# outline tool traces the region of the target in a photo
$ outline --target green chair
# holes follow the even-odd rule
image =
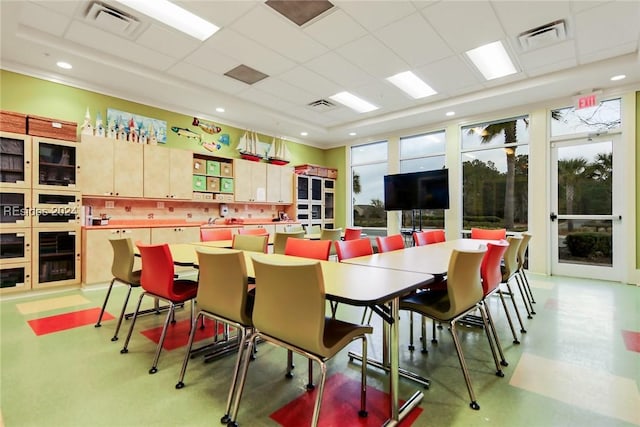
[[[286,243],[289,237],[297,238],[302,239],[305,233],[303,229],[299,231],[285,232],[277,232],[274,234],[273,247],[273,253],[278,254],[285,254],[285,249]]]
[[[269,235],[237,234],[233,235],[232,249],[242,250],[247,251],[267,253]]]

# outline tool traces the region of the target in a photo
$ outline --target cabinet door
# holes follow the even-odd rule
[[[81,178],[79,157],[78,152],[79,144],[75,143],[46,138],[34,138],[32,146],[33,162],[33,170],[32,181],[34,189],[41,189],[74,190],[81,188]]]
[[[103,230],[95,229],[88,229],[83,231],[82,248],[83,254],[90,254],[82,258],[82,284],[107,283],[112,279],[111,267],[113,258],[113,251],[109,239],[123,238],[127,237],[131,238],[133,243],[139,241],[147,244],[150,243],[150,233],[149,228],[141,228],[137,229],[107,229]],[[140,259],[136,258],[134,265],[134,269],[141,269],[141,264]]]
[[[143,173],[143,153],[144,145],[121,141],[113,141],[114,145],[114,166],[113,187],[114,195],[126,197],[143,197],[143,182],[144,178]]]
[[[81,164],[83,165],[87,172],[81,189],[83,194],[90,195],[97,195],[101,196],[114,194],[114,166],[113,162],[114,146],[112,140],[83,134],[79,148]]]
[[[294,168],[286,166],[280,166],[281,170],[280,187],[281,203],[285,204],[289,204],[293,203],[293,186]]]
[[[169,198],[171,194],[170,187],[170,174],[168,174],[170,162],[170,149],[154,145],[144,145],[143,152],[143,191],[144,197],[151,198]]]
[[[193,154],[191,151],[176,149],[170,149],[170,174],[170,190],[171,198],[192,200],[192,164]]]
[[[282,199],[281,188],[281,171],[282,167],[277,165],[267,164],[267,202],[279,203]]]
[[[31,188],[31,137],[24,135],[5,132],[0,132],[0,153],[2,154],[0,160],[0,187],[15,188]]]
[[[235,201],[248,202],[267,202],[267,164],[265,163],[242,160],[235,160],[234,165],[235,197]]]
[[[71,228],[45,228],[33,229],[32,233],[33,257],[32,266],[33,270],[32,283],[34,289],[55,286],[79,284],[81,277],[81,238],[79,226]]]
[[[199,227],[159,227],[151,229],[151,244],[174,243],[189,243],[198,242],[200,239],[200,231]]]

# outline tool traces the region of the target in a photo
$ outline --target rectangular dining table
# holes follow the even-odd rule
[[[326,299],[350,305],[370,307],[382,316],[388,329],[389,365],[390,418],[384,425],[396,425],[423,399],[423,392],[418,390],[400,407],[398,394],[399,378],[399,301],[400,297],[434,281],[434,275],[409,271],[402,271],[329,261],[318,261],[321,263],[325,286]],[[208,252],[223,252],[227,249],[196,243],[190,244],[168,244],[176,265],[197,267],[197,251]],[[252,261],[253,257],[264,257],[282,262],[300,258],[277,254],[267,254],[244,251],[248,277],[255,277]]]

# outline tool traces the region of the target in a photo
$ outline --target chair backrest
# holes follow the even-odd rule
[[[506,239],[506,228],[496,229],[471,228],[471,238],[474,239],[499,240]]]
[[[377,236],[376,239],[378,251],[382,253],[397,250],[404,249],[404,237],[400,234],[395,234],[388,236]]]
[[[285,255],[295,256],[320,260],[328,260],[332,241],[328,240],[313,240],[298,238],[288,238],[285,247]]]
[[[211,229],[213,228],[200,228],[200,239],[202,242],[209,241],[232,240],[232,230],[229,228]]]
[[[294,224],[292,225],[285,225],[285,227],[284,231],[287,232],[292,232],[303,231],[304,233],[304,229],[302,225],[298,224]]]
[[[251,326],[251,313],[252,305],[247,305],[248,295],[248,279],[245,261],[242,251],[234,250],[228,250],[212,252],[205,252],[197,250],[199,270],[197,301],[198,308],[244,325]]]
[[[245,235],[256,235],[260,236],[264,235],[268,235],[268,231],[264,228],[259,227],[257,228],[239,228],[238,230],[238,234]]]
[[[141,256],[142,264],[141,285],[144,290],[153,294],[172,300],[179,299],[173,290],[174,286],[174,268],[173,259],[168,244],[147,245],[140,242],[135,242]]]
[[[266,253],[267,251],[268,241],[269,235],[255,235],[237,234],[233,234],[232,248],[235,249],[255,252],[259,252]]]
[[[429,244],[442,242],[446,241],[444,230],[438,229],[436,230],[429,230],[417,231],[413,233],[413,239],[416,246],[420,246]]]
[[[347,240],[351,240],[358,239],[361,237],[362,229],[360,228],[353,228],[347,227],[349,228],[345,228],[344,238],[342,239]]]
[[[140,279],[133,275],[134,261],[134,247],[130,238],[122,238],[120,239],[110,239],[110,241],[114,255],[111,269],[113,277],[126,283],[138,283]]]
[[[321,226],[317,225],[309,225],[311,226],[306,226],[306,234],[320,234],[321,232]]]
[[[364,256],[373,254],[373,250],[370,239],[366,238],[359,239],[345,241],[339,240],[334,242],[335,247],[338,260],[339,261],[360,256]]]
[[[518,253],[519,247],[522,241],[522,237],[516,236],[508,236],[507,239],[509,246],[504,254],[503,259],[504,261],[502,267],[503,282],[505,282],[511,278],[517,271],[518,267],[517,255]]]
[[[522,240],[519,247],[518,252],[517,258],[518,264],[518,269],[520,270],[524,268],[525,261],[526,257],[526,253],[528,246],[530,240],[532,236],[529,232],[524,232],[520,235],[522,236]]]
[[[293,264],[289,262],[283,263],[262,257],[253,259],[256,284],[256,293],[252,318],[254,326],[261,332],[315,354],[324,354],[323,340],[325,317],[325,302],[324,281],[321,267],[319,262],[302,260],[298,263]]]
[[[486,296],[497,288],[502,281],[501,265],[504,254],[508,248],[509,244],[506,240],[502,240],[495,243],[492,242],[487,244],[487,250],[484,256],[483,256],[480,268],[480,273],[482,281],[483,293]]]
[[[342,229],[340,228],[336,228],[338,229],[322,229],[320,232],[320,240],[329,240],[334,241],[341,240]]]
[[[285,232],[277,232],[274,234],[273,247],[273,253],[280,254],[284,254],[286,243],[289,237],[299,238],[303,238],[305,233],[303,229],[299,231]]]
[[[482,300],[484,294],[481,282],[480,269],[481,261],[487,249],[483,249],[463,251],[453,250],[450,258],[447,275],[447,291],[450,305],[448,310],[444,315],[450,319],[468,310]]]

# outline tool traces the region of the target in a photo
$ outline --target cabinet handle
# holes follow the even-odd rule
[[[29,163],[30,165],[30,161],[28,159],[25,163],[28,165]]]

